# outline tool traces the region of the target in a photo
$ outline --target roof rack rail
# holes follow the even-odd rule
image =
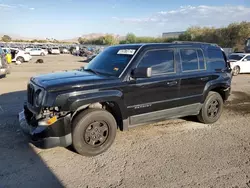
[[[214,43],[198,42],[196,41],[173,41],[172,43],[182,44],[185,43],[198,44],[207,44],[215,46],[218,46],[218,44]]]

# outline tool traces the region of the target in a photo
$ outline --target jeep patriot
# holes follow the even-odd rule
[[[40,148],[49,148],[58,146],[67,147],[72,145],[79,154],[86,156],[94,156],[102,153],[110,147],[115,139],[117,130],[125,131],[133,127],[163,120],[188,116],[197,116],[199,121],[206,124],[213,124],[219,119],[222,113],[224,102],[228,99],[231,89],[231,69],[224,51],[217,45],[205,43],[182,42],[159,44],[137,44],[110,46],[93,59],[88,65],[77,70],[69,71],[64,71],[32,77],[27,85],[27,100],[24,104],[24,110],[19,115],[20,125],[25,133],[30,137],[31,143]]]

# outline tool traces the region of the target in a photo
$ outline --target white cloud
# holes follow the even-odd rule
[[[119,18],[115,17],[114,19],[122,23],[137,24],[151,25],[152,27],[155,23],[156,26],[168,26],[169,28],[180,29],[185,29],[190,26],[213,26],[217,27],[226,25],[233,22],[244,21],[250,21],[250,7],[240,6],[232,6],[228,5],[222,6],[209,6],[205,5],[195,6],[187,5],[189,6],[182,6],[177,9],[173,10],[161,11],[147,17],[141,18]]]
[[[8,9],[17,8],[15,6],[6,4],[0,4],[0,9]]]
[[[18,4],[0,4],[0,11],[1,9],[4,10],[9,10],[19,8],[33,10],[36,8],[30,7],[26,6],[28,5]]]

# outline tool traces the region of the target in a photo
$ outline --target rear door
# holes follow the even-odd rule
[[[180,93],[180,102],[184,105],[197,104],[197,105],[201,102],[205,86],[210,79],[209,73],[207,73],[206,69],[207,69],[203,51],[202,49],[188,48],[181,48],[179,50],[181,66],[181,72]]]

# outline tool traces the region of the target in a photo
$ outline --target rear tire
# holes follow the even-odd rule
[[[216,92],[209,92],[208,95],[198,116],[197,116],[199,121],[206,124],[211,124],[215,123],[219,119],[221,115],[223,110],[223,106],[224,102],[220,94]]]
[[[26,60],[22,57],[20,56],[16,58],[16,61],[20,61],[22,63]]]
[[[73,121],[73,129],[72,134],[73,146],[78,153],[84,156],[95,156],[100,154],[104,152],[111,146],[115,139],[116,135],[117,128],[117,124],[115,119],[112,114],[111,114],[105,110],[97,109],[88,109],[78,115]]]

